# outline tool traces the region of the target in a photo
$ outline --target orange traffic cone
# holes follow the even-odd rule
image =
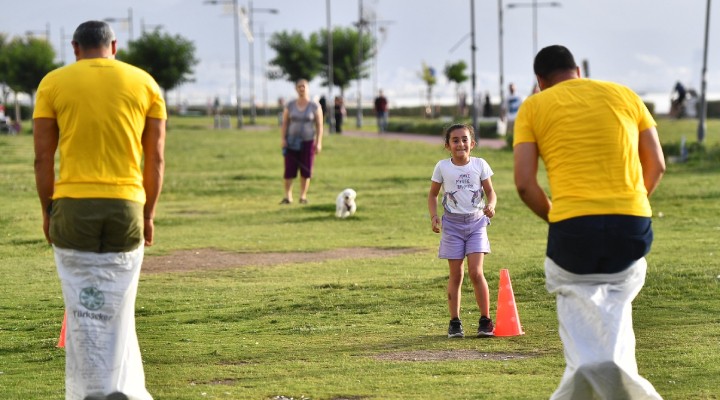
[[[65,312],[65,313],[62,325],[59,339],[56,347],[60,348],[64,348],[65,346],[66,327],[67,319],[67,312]]]
[[[500,276],[495,328],[494,326],[494,336],[515,336],[524,334],[520,321],[515,301],[512,287],[508,269],[500,269]]]

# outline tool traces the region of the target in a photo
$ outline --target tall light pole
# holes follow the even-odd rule
[[[471,67],[472,71],[471,75],[472,105],[472,123],[476,138],[479,137],[478,120],[478,112],[476,90],[476,53],[475,30],[475,13],[474,0],[471,0],[470,5],[471,10],[470,14],[471,22]]]
[[[261,24],[260,27],[261,48],[260,50],[262,70],[263,82],[262,80],[263,92],[263,102],[264,114],[266,117],[269,115],[268,102],[267,77],[266,67],[265,48],[265,37],[264,24]]]
[[[254,77],[254,40],[248,37],[249,47],[249,51],[250,93],[250,124],[254,126],[257,114],[256,107]],[[248,0],[248,27],[250,32],[253,32],[253,16],[254,12],[265,12],[273,14],[280,12],[276,9],[270,8],[253,8],[253,0]]]
[[[537,0],[534,0],[530,3],[510,3],[506,5],[509,9],[513,8],[524,7],[532,7],[532,11],[533,21],[532,25],[533,29],[533,60],[537,53],[538,41],[537,27],[538,23],[537,12],[538,7],[560,7],[562,3],[556,2],[546,2],[538,3]]]
[[[384,34],[387,30],[387,26],[392,24],[396,21],[388,20],[378,20],[376,17],[372,20],[366,22],[368,23],[372,23],[373,41],[374,48],[373,55],[373,94],[377,95],[379,91],[378,84],[378,66],[379,50],[378,30]]]
[[[362,35],[362,31],[366,23],[363,17],[363,1],[359,0],[359,19],[357,24],[358,28],[358,62],[357,66],[358,70],[358,90],[356,127],[361,129],[362,125],[362,97],[361,93],[362,71],[363,56]]]
[[[103,20],[106,22],[123,22],[127,23],[129,35],[129,41],[133,41],[134,37],[133,36],[133,13],[132,8],[128,8],[128,17],[126,18],[112,18],[114,17],[106,18]]]
[[[706,99],[707,77],[708,38],[709,30],[711,0],[707,0],[704,39],[704,48],[703,65],[701,75],[701,94],[700,115],[697,133],[697,139],[698,143],[703,143],[706,131],[706,125],[707,103]]]
[[[331,6],[330,4],[331,0],[326,0],[326,13],[327,35],[327,47],[328,58],[327,62],[328,66],[328,97],[326,101],[328,113],[329,115],[330,105],[332,104],[334,108],[334,100],[332,95],[334,82],[333,44],[333,36],[331,22]],[[334,118],[329,118],[325,116],[323,117],[328,119],[330,128],[330,134],[334,129]]]
[[[205,0],[204,4],[232,4],[232,9],[234,25],[234,36],[235,58],[235,86],[237,117],[237,128],[242,130],[243,126],[240,79],[241,75],[240,70],[240,43],[239,34],[240,30],[239,21],[239,15],[238,0]]]
[[[503,19],[503,7],[502,0],[498,0],[498,28],[499,36],[498,34],[499,42],[499,83],[500,105],[504,104],[504,41],[503,36],[504,32]]]
[[[45,30],[29,30],[25,32],[26,36],[34,36],[37,34],[41,34],[45,36],[45,40],[49,43],[51,39],[51,37],[50,32],[51,34],[50,26],[50,22],[46,23],[46,27]]]
[[[71,44],[72,35],[66,35],[64,29],[64,27],[60,27],[60,55],[62,64],[65,65],[65,50],[67,46],[67,45]],[[66,40],[66,39],[71,39],[67,41]]]

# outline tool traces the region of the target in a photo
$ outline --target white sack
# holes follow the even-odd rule
[[[595,274],[581,275],[571,273],[563,269],[550,259],[545,259],[546,287],[549,292],[556,293],[560,335],[565,349],[566,368],[558,388],[550,399],[604,399],[611,400],[634,399],[662,399],[650,382],[639,375],[635,355],[635,339],[632,323],[632,302],[644,284],[647,266],[644,257],[626,270],[615,274]]]
[[[135,400],[152,400],[151,396],[145,388],[145,379],[139,346],[136,334],[134,309],[140,271],[144,253],[143,245],[131,252],[109,253],[91,253],[54,247],[55,258],[60,279],[67,313],[66,336],[66,400],[83,399],[87,396],[105,396],[118,391]]]

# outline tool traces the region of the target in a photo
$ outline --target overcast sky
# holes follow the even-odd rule
[[[557,0],[559,7],[550,6],[550,1],[538,1],[537,23],[538,49],[551,44],[563,44],[573,52],[578,63],[587,59],[591,78],[615,81],[627,85],[642,95],[653,92],[663,103],[668,102],[673,85],[678,80],[699,91],[703,54],[706,0]],[[77,25],[86,20],[112,18],[127,19],[131,8],[134,39],[139,37],[143,24],[149,30],[160,24],[167,33],[182,36],[194,42],[200,63],[195,68],[194,81],[168,94],[171,106],[181,101],[203,104],[218,95],[225,103],[234,97],[235,78],[234,65],[233,19],[226,6],[204,4],[202,0],[29,0],[13,2],[0,13],[0,31],[13,36],[23,36],[29,31],[43,37],[49,23],[51,40],[60,61],[63,51],[66,64],[74,61],[69,39]],[[455,88],[444,78],[442,71],[446,63],[462,60],[471,65],[470,35],[471,25],[470,0],[362,0],[364,8],[385,30],[372,78],[363,81],[361,89],[363,100],[369,102],[377,88],[383,89],[392,104],[420,103],[424,100],[425,83],[418,77],[423,61],[438,71],[439,79],[434,91],[438,100],[452,99]],[[278,97],[294,97],[293,84],[282,81],[263,81],[264,64],[275,55],[265,42],[273,32],[297,30],[307,34],[327,27],[326,0],[253,0],[255,37],[254,50],[254,84],[257,102],[277,103]],[[534,83],[532,71],[533,45],[532,0],[503,0],[504,83],[514,82],[522,95],[528,95]],[[494,99],[499,96],[500,54],[498,0],[475,0],[475,21],[477,88],[479,92],[489,91]],[[720,22],[720,5],[716,4],[710,15],[710,43],[708,59],[708,92],[720,95],[720,36],[716,25]],[[359,18],[359,0],[330,0],[332,26],[349,26]],[[241,95],[246,105],[250,94],[249,46],[243,35],[241,46]],[[121,48],[126,46],[131,34],[126,23],[111,21]],[[319,78],[311,82],[312,95],[326,94],[328,89],[319,87]],[[357,98],[357,84],[353,83],[346,93],[347,100],[354,103]],[[249,7],[249,0],[238,0],[241,7]],[[267,13],[269,8],[278,9],[278,14]],[[261,26],[267,37],[260,37]],[[469,80],[463,88],[470,90]],[[657,104],[662,110],[668,104]]]

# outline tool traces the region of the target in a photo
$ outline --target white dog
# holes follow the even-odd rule
[[[355,204],[356,192],[352,189],[348,188],[339,193],[336,200],[336,218],[346,218],[353,215],[356,211],[356,202]]]

